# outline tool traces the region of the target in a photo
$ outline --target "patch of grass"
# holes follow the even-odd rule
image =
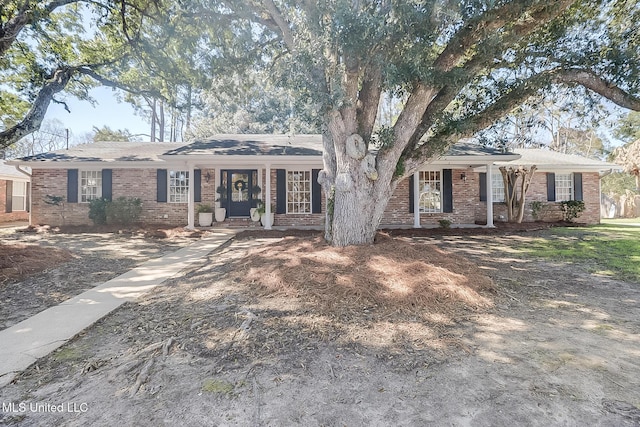
[[[553,260],[588,264],[590,272],[612,276],[620,279],[640,282],[640,227],[615,223],[617,224],[603,224],[591,227],[565,228],[555,228],[549,231],[548,235],[536,239],[531,243],[519,248],[520,252],[530,256]]]
[[[231,383],[226,381],[213,379],[214,378],[208,378],[204,380],[202,387],[202,391],[217,394],[230,396],[234,389],[234,385]]]

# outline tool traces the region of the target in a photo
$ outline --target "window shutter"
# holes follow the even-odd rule
[[[26,211],[29,212],[30,212],[31,203],[30,199],[31,195],[31,183],[29,182],[26,187]]]
[[[410,214],[415,212],[414,205],[415,201],[414,192],[414,188],[415,182],[414,175],[409,176],[409,210]]]
[[[12,199],[13,185],[13,181],[7,179],[6,184],[6,193],[5,208],[5,212],[7,213],[11,213],[12,211]]]
[[[201,202],[201,170],[199,169],[195,169],[194,172],[193,182],[194,188],[194,202]]]
[[[555,186],[555,173],[548,173],[546,174],[547,182],[547,201],[555,201],[556,199]]]
[[[487,178],[487,173],[482,172],[480,173],[479,174],[479,200],[482,201],[487,201],[487,183],[486,176]]]
[[[167,203],[167,169],[157,169],[157,195],[156,202]]]
[[[286,196],[287,198],[286,189],[286,169],[276,169],[276,214],[282,214],[286,213]]]
[[[574,196],[574,200],[579,201],[583,201],[583,192],[582,177],[582,173],[574,173],[573,176]]]
[[[67,169],[67,203],[78,203],[78,169]]]
[[[453,213],[453,206],[452,183],[452,169],[444,169],[442,172],[443,211],[443,212],[448,213]]]
[[[111,201],[112,199],[112,169],[102,169],[102,198]]]
[[[311,182],[312,190],[312,213],[322,213],[322,190],[321,186],[318,182],[318,177],[320,170],[318,169],[312,169],[312,184]]]

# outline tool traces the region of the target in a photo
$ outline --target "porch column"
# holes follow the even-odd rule
[[[488,228],[494,228],[493,215],[493,206],[492,171],[492,163],[488,163],[486,166],[486,192],[487,204],[486,215],[487,213],[486,226]]]
[[[189,184],[188,189],[188,224],[187,229],[192,230],[194,229],[194,216],[195,216],[194,197],[194,166],[189,164],[188,168],[188,172],[189,176],[188,181]]]
[[[413,194],[413,198],[414,224],[413,228],[421,228],[420,219],[420,214],[419,205],[420,207],[419,198],[419,172],[415,172],[413,175],[413,189],[412,187]]]
[[[266,220],[266,224],[263,225],[266,230],[271,230],[272,225],[271,222],[271,176],[270,178],[271,172],[271,168],[270,164],[265,164],[265,177],[266,181],[265,186],[265,193],[266,191],[265,199],[266,207],[265,205]]]

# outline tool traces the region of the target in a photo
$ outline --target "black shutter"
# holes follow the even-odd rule
[[[320,171],[319,169],[313,169],[312,172],[312,213],[322,213],[322,197],[321,186],[318,182],[318,175]]]
[[[7,213],[11,213],[12,211],[12,199],[13,181],[7,179],[6,184],[6,193],[5,208],[5,212]]]
[[[102,169],[102,198],[111,201],[112,199],[112,169]]]
[[[575,173],[573,174],[574,196],[574,200],[579,201],[583,201],[583,192],[582,177],[582,173]]]
[[[479,173],[479,200],[482,201],[487,201],[487,183],[486,181],[487,173],[483,172]]]
[[[201,170],[199,169],[195,169],[194,172],[193,182],[194,188],[194,202],[201,202]]]
[[[555,174],[553,173],[548,173],[546,174],[547,184],[547,201],[555,201],[556,199],[555,184]]]
[[[443,204],[443,212],[448,213],[453,213],[453,205],[452,182],[452,169],[444,169],[442,172],[442,180]]]
[[[162,202],[167,203],[167,169],[157,169],[157,195],[156,202]]]
[[[67,169],[67,203],[78,203],[78,169]]]
[[[276,212],[274,213],[281,214],[286,213],[286,169],[276,169]]]
[[[414,174],[409,177],[409,210],[410,214],[415,212],[414,205],[415,201],[414,192],[414,184],[415,186]]]

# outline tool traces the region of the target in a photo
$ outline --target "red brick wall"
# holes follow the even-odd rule
[[[0,180],[0,223],[19,221],[29,221],[29,213],[25,211],[17,211],[9,213],[6,212],[6,196],[7,180]]]
[[[444,219],[451,221],[454,224],[469,224],[474,222],[477,208],[480,202],[478,195],[479,188],[478,179],[478,174],[474,173],[471,169],[452,169],[452,176],[453,213],[423,213],[419,216],[421,225],[438,225],[438,221]],[[382,225],[413,225],[414,221],[414,214],[409,211],[409,179],[406,179],[399,183],[385,211],[382,221]],[[465,175],[465,179],[460,178],[463,173]]]
[[[545,172],[538,172],[534,174],[530,187],[526,195],[526,206],[523,222],[532,222],[536,220],[532,215],[531,204],[532,201],[540,201],[543,205],[538,219],[547,222],[554,222],[562,219],[562,215],[559,203],[547,201],[547,185]],[[574,221],[578,223],[595,224],[600,224],[600,178],[597,172],[582,173],[583,199],[585,202],[585,211]],[[494,222],[506,221],[507,215],[506,206],[502,203],[494,203]],[[483,223],[486,221],[486,202],[480,202],[475,217],[476,221]]]
[[[141,220],[149,224],[167,224],[185,227],[187,223],[187,203],[156,203],[156,169],[113,169],[112,184],[114,198],[122,196],[131,197],[140,197],[143,201]],[[452,169],[453,213],[420,214],[421,225],[438,225],[439,219],[447,219],[454,224],[471,224],[475,222],[483,223],[486,219],[486,202],[479,201],[479,174],[469,169]],[[35,169],[32,178],[32,224],[62,225],[61,208],[44,204],[44,198],[47,194],[66,197],[67,170],[41,170]],[[414,215],[409,212],[409,180],[405,179],[398,186],[387,207],[381,225],[413,225]],[[576,221],[587,223],[599,223],[599,179],[598,172],[583,174],[583,192],[587,210]],[[535,174],[527,196],[528,205],[533,200],[542,201],[545,206],[543,214],[548,222],[560,219],[558,204],[546,201],[546,175],[541,172]],[[324,224],[326,207],[324,195],[322,195],[322,214],[275,214],[274,226],[319,225]],[[202,203],[213,205],[217,195],[215,191],[220,173],[214,169],[202,170]],[[69,225],[90,224],[88,216],[88,203],[65,203],[65,223]],[[503,203],[494,203],[494,221],[501,221],[501,215],[506,219],[506,209]],[[276,169],[271,169],[271,203],[275,208],[276,198]],[[525,221],[533,221],[530,207],[526,208]],[[262,175],[263,198],[266,190],[264,169]],[[0,193],[0,200],[4,201],[3,193]],[[207,172],[211,179],[206,183]],[[194,220],[197,225],[197,212]],[[463,173],[467,179],[460,178]],[[0,184],[0,192],[4,187]]]

